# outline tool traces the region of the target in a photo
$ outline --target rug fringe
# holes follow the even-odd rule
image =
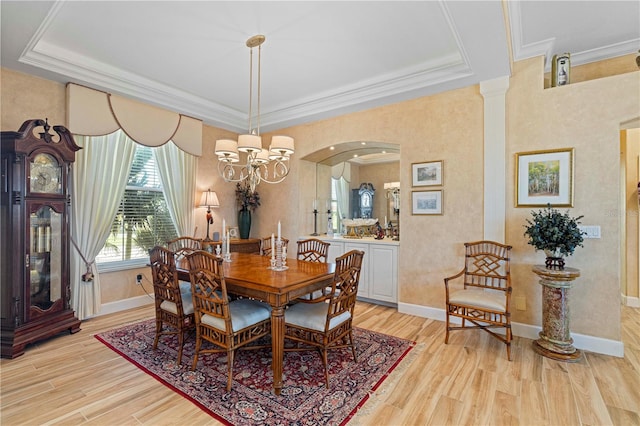
[[[362,421],[374,412],[384,400],[388,393],[389,389],[393,389],[409,367],[417,357],[421,354],[425,347],[425,343],[421,343],[415,345],[411,351],[402,359],[393,371],[389,374],[393,378],[388,378],[382,382],[378,388],[369,392],[367,400],[356,412],[348,422],[349,426],[356,426],[365,425]]]

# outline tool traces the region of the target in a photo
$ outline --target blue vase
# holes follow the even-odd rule
[[[250,210],[246,209],[241,209],[238,213],[238,225],[240,237],[242,239],[248,239],[249,237],[251,225],[251,214]]]

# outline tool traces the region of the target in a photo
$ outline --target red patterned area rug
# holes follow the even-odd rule
[[[358,359],[356,364],[349,349],[329,351],[330,388],[326,389],[321,358],[317,351],[285,352],[283,372],[283,388],[279,397],[272,392],[271,349],[237,351],[235,356],[233,386],[231,392],[226,393],[226,354],[200,355],[196,371],[190,369],[193,356],[195,335],[187,336],[181,365],[177,365],[177,338],[173,336],[162,336],[156,352],[152,349],[155,325],[153,320],[146,320],[96,335],[97,339],[164,384],[191,401],[220,421],[233,425],[255,424],[270,425],[345,425],[415,345],[415,342],[358,328],[354,329]]]

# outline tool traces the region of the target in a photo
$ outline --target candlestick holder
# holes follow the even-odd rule
[[[228,238],[225,235],[222,239],[222,244],[223,258],[224,262],[231,262],[231,257],[228,244],[229,244]]]
[[[271,264],[270,269],[276,271],[283,271],[288,269],[288,266],[286,266],[286,247],[282,240],[276,240],[274,250],[275,248],[275,258],[271,258]]]
[[[316,209],[313,210],[314,218],[314,232],[310,235],[314,236],[318,236],[319,235],[317,231],[317,220],[318,210]]]
[[[329,208],[327,211],[328,218],[327,223],[327,236],[333,237],[333,226],[331,214],[331,210]]]

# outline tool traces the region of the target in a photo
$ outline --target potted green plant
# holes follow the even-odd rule
[[[547,256],[546,264],[547,268],[564,269],[564,257],[572,255],[577,247],[583,247],[583,233],[579,228],[580,220],[585,216],[571,217],[568,212],[562,213],[548,204],[546,208],[538,211],[531,211],[532,218],[526,220],[525,231],[524,235],[528,237],[528,243],[536,248],[536,250],[543,250]]]

